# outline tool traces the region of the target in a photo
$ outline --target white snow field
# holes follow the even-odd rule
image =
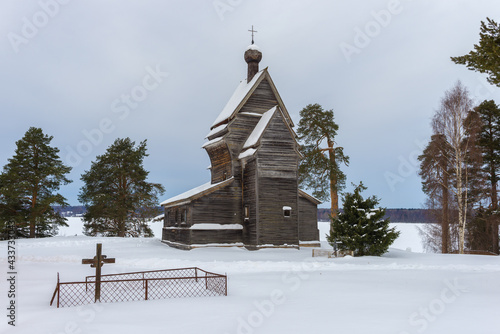
[[[0,323],[0,333],[58,334],[63,333],[117,333],[121,334],[180,333],[228,334],[237,333],[351,333],[389,334],[428,333],[500,333],[500,257],[469,255],[443,255],[409,252],[407,248],[421,250],[415,224],[394,224],[404,232],[388,253],[381,257],[312,258],[310,249],[265,249],[253,251],[237,248],[206,248],[183,251],[170,248],[155,238],[89,238],[81,235],[81,221],[72,217],[69,228],[61,229],[61,236],[51,238],[30,240],[16,240],[16,269],[17,273],[15,327],[8,325],[9,289],[7,279],[1,279],[2,319]],[[228,273],[228,296],[94,304],[78,307],[57,308],[49,305],[59,271],[62,282],[81,281],[85,276],[94,274],[94,268],[81,264],[81,259],[94,257],[97,242],[103,243],[103,254],[116,258],[116,264],[104,264],[102,274],[196,266],[217,273]],[[8,279],[7,242],[1,241],[0,266]],[[322,239],[329,228],[327,223],[320,223]]]

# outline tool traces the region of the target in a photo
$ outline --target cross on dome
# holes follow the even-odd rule
[[[254,32],[258,32],[253,29],[253,24],[251,30],[247,30],[252,33],[252,39],[251,44],[254,44]]]

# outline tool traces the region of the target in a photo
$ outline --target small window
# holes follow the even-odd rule
[[[185,209],[182,211],[181,218],[181,222],[183,223],[187,222],[187,209]]]
[[[291,217],[291,212],[292,208],[288,206],[283,206],[283,216],[286,217]]]
[[[249,220],[250,216],[249,207],[250,206],[246,205],[244,207],[244,218],[246,221]]]
[[[170,210],[167,210],[165,215],[164,226],[167,227],[170,223]]]
[[[175,213],[174,222],[177,223],[178,221],[179,210],[177,209],[176,208]]]

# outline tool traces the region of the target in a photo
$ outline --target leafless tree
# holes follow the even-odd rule
[[[459,244],[458,250],[460,254],[464,254],[465,234],[465,229],[467,217],[468,201],[469,163],[468,158],[469,142],[467,116],[474,106],[467,89],[458,81],[452,89],[446,91],[440,106],[433,118],[433,129],[434,133],[443,135],[447,142],[450,148],[451,154],[447,157],[453,170],[454,177],[449,189],[453,194],[456,201],[456,205],[458,214],[457,220],[459,236]]]

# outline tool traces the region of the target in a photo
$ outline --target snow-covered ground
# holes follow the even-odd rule
[[[421,248],[416,226],[412,224],[395,224],[403,233],[386,255],[381,257],[312,258],[310,249],[267,249],[252,251],[236,248],[208,248],[183,251],[169,248],[156,239],[89,238],[81,235],[81,222],[71,218],[71,227],[62,229],[59,237],[31,240],[16,240],[17,263],[16,312],[16,328],[7,325],[8,290],[7,279],[1,279],[2,319],[0,323],[0,333],[121,333],[218,333],[355,333],[385,334],[422,333],[498,333],[500,325],[500,257],[468,255],[448,255],[417,253]],[[228,297],[174,299],[91,305],[62,308],[49,307],[49,302],[55,287],[57,271],[61,276],[61,281],[78,281],[95,272],[90,266],[81,264],[81,258],[94,257],[96,242],[103,242],[103,253],[116,259],[116,264],[104,264],[103,273],[110,273],[196,266],[209,271],[228,274]],[[0,243],[0,265],[8,279],[7,241]],[[320,223],[321,237],[328,232],[328,223]]]

